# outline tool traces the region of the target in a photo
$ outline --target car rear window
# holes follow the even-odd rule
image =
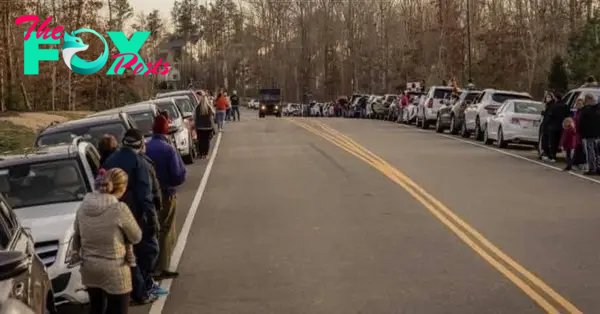
[[[479,93],[469,93],[466,95],[464,100],[467,101],[475,101],[479,95],[481,95],[480,91]]]
[[[433,98],[438,99],[446,99],[451,94],[452,90],[449,88],[435,88],[433,94]]]
[[[138,130],[143,134],[146,135],[152,134],[152,130],[154,122],[154,115],[150,112],[144,112],[140,113],[130,114],[136,125]]]
[[[113,135],[119,143],[123,139],[126,129],[123,123],[117,122],[119,123],[113,123],[81,127],[54,133],[43,134],[39,137],[37,142],[38,146],[42,146],[51,145],[71,143],[75,137],[82,136],[87,141],[91,142],[96,146],[101,138],[105,135]]]
[[[491,97],[493,101],[498,103],[502,103],[507,100],[512,99],[519,99],[528,100],[532,99],[530,96],[521,94],[507,93],[493,93]]]
[[[167,112],[170,119],[177,119],[180,117],[178,108],[172,103],[170,102],[157,102],[156,104],[158,108],[162,111],[166,111]]]
[[[544,104],[537,102],[514,102],[514,112],[516,113],[531,114],[541,114],[544,109]]]

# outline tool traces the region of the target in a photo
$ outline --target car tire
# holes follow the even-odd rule
[[[470,136],[470,132],[467,130],[466,123],[463,122],[461,125],[461,127],[460,136],[464,138],[469,138]]]
[[[436,133],[443,133],[444,131],[444,129],[442,125],[441,116],[438,114],[436,121],[435,129]]]
[[[490,139],[489,136],[488,128],[486,127],[484,131],[483,140],[483,141],[485,145],[489,145],[493,143],[493,140]]]
[[[475,140],[480,141],[484,140],[483,139],[483,135],[480,124],[480,120],[479,117],[477,117],[475,123],[475,130],[474,134]]]
[[[449,130],[450,130],[450,134],[455,135],[457,135],[459,132],[459,130],[456,124],[456,118],[453,114],[451,117],[450,127]]]
[[[196,149],[191,137],[189,135],[188,142],[190,146],[189,149],[189,154],[181,157],[183,158],[184,164],[188,165],[193,164],[196,157]]]
[[[499,127],[498,131],[498,135],[497,144],[498,148],[507,148],[508,146],[508,142],[505,141],[503,135],[502,127]]]

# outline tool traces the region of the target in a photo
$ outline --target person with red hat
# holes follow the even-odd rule
[[[186,175],[186,170],[183,160],[173,145],[168,142],[167,135],[169,127],[168,119],[161,115],[156,118],[153,128],[153,136],[146,146],[146,154],[151,158],[154,163],[162,197],[162,207],[159,212],[160,231],[159,238],[159,257],[155,272],[160,279],[177,277],[178,273],[170,268],[170,260],[175,244],[176,238],[175,221],[176,199],[176,187],[181,185],[185,181]]]

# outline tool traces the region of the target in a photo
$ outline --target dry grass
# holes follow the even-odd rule
[[[87,111],[55,111],[53,112],[29,112],[25,113],[7,112],[3,113],[0,117],[0,152],[16,150],[31,146],[34,142],[36,133],[39,129],[55,121],[62,122],[74,119],[78,119],[86,116],[91,113]]]

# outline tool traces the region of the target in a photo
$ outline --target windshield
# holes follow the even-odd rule
[[[173,103],[169,102],[164,102],[160,103],[156,103],[157,107],[162,111],[167,111],[168,115],[171,120],[174,120],[180,118],[179,111]]]
[[[13,209],[56,203],[61,203],[77,201],[81,201],[87,192],[86,185],[77,162],[74,160],[70,159],[68,160],[57,160],[40,163],[15,165],[7,168],[0,168],[0,191],[5,197]]]
[[[433,97],[433,98],[438,99],[444,99],[448,98],[451,93],[451,89],[449,88],[437,88],[434,90]]]
[[[535,114],[541,114],[544,109],[544,104],[537,102],[515,102],[514,105],[514,113]]]
[[[113,135],[119,143],[123,139],[126,129],[124,125],[120,123],[113,123],[100,125],[96,125],[76,128],[55,133],[43,134],[38,138],[37,145],[41,146],[61,144],[67,144],[72,142],[75,137],[82,136],[87,141],[91,142],[96,146],[101,138],[105,135]]]
[[[477,93],[467,93],[464,99],[465,102],[469,101],[474,102],[481,93],[479,92]]]
[[[531,99],[531,97],[526,95],[521,94],[507,93],[493,93],[491,97],[494,102],[501,103],[509,99]]]
[[[151,135],[154,122],[154,117],[152,113],[150,112],[145,112],[141,113],[131,114],[130,115],[136,124],[137,128],[142,134],[147,135]]]
[[[180,111],[186,113],[190,113],[194,111],[188,96],[188,98],[186,99],[181,98],[175,99],[175,102]]]

